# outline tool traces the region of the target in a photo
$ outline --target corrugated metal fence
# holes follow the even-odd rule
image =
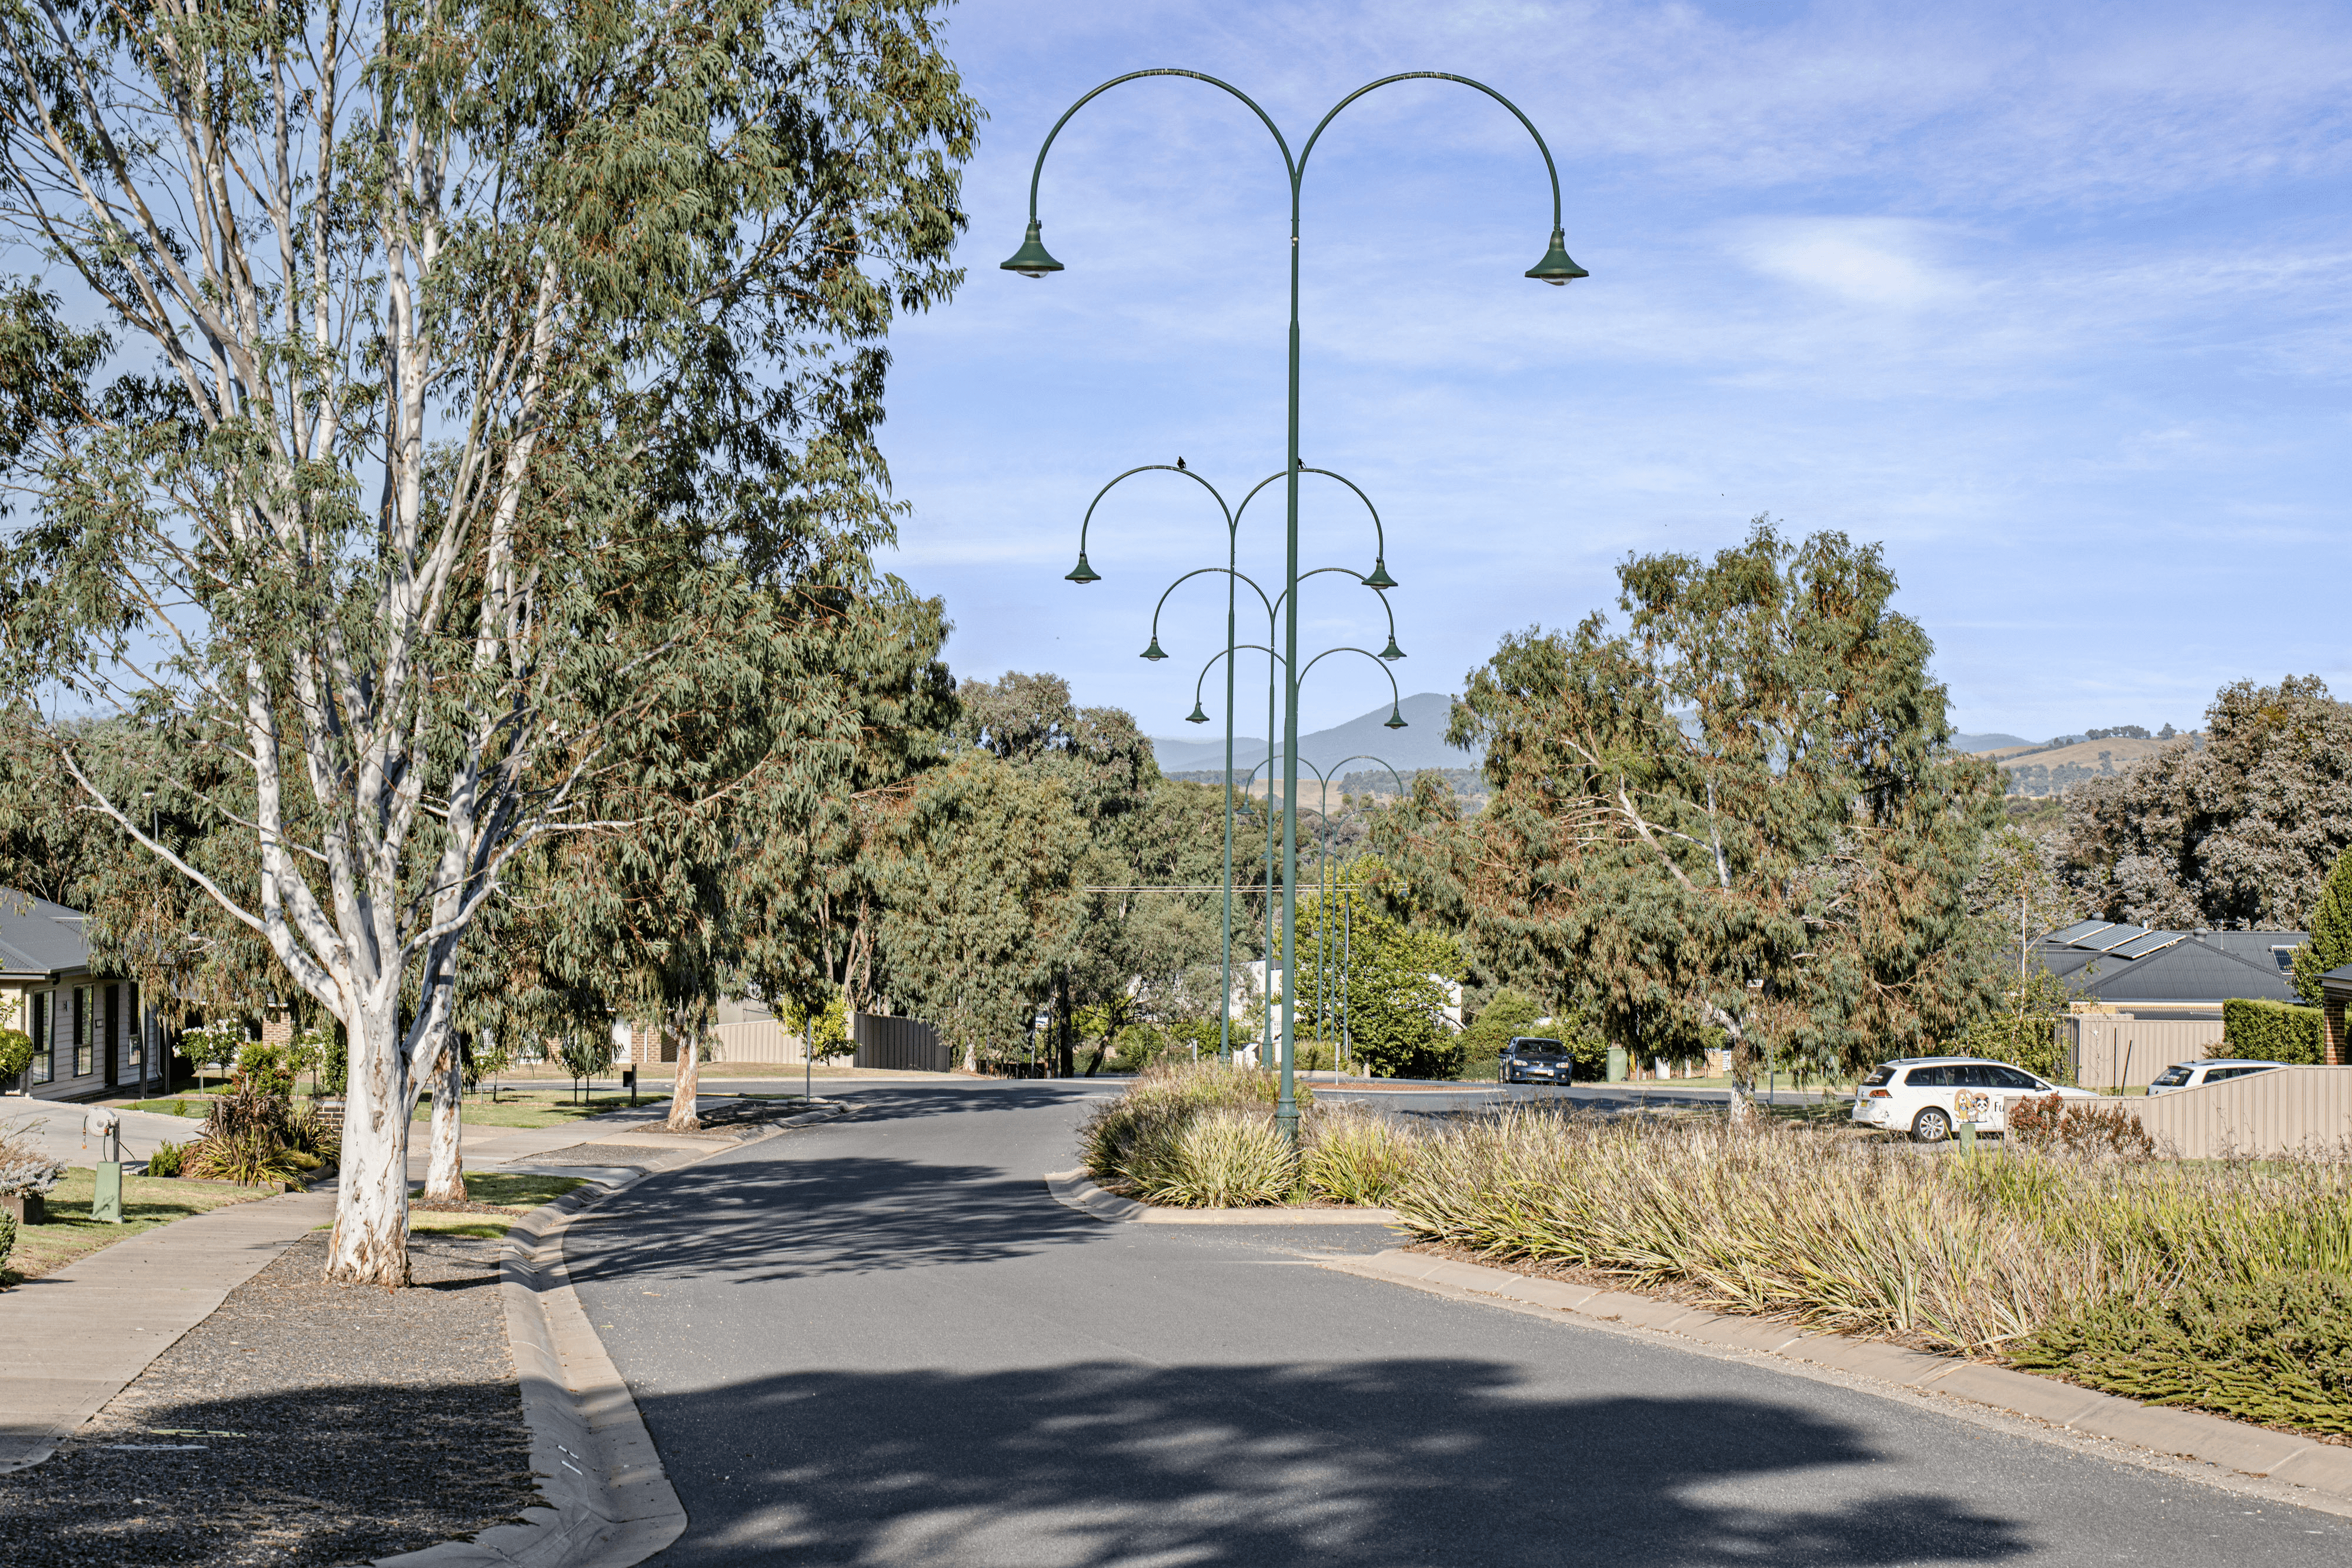
[[[2142,1020],[2126,1017],[2078,1015],[2061,1019],[2062,1041],[2073,1070],[2073,1082],[2094,1090],[2146,1087],[2169,1065],[2216,1054],[2224,1036],[2221,1020]]]
[[[853,1062],[856,1068],[946,1072],[952,1069],[949,1048],[940,1040],[934,1026],[910,1019],[856,1013],[851,1016],[851,1031],[856,1049]]]
[[[2352,1157],[2352,1067],[2298,1066],[2284,1068],[2147,1098],[2119,1097],[2099,1102],[2129,1111],[2168,1154],[2193,1159],[2275,1155],[2293,1153]]]
[[[712,1026],[713,1062],[798,1063],[803,1061],[803,1039],[799,1034],[787,1030],[772,1018]]]

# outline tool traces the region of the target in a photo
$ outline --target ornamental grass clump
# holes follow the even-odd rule
[[[1409,1173],[1419,1140],[1406,1124],[1370,1107],[1346,1103],[1318,1107],[1304,1120],[1298,1175],[1308,1197],[1337,1203],[1377,1207],[1386,1205]]]
[[[1234,1142],[1231,1134],[1187,1146],[1183,1136],[1192,1123],[1216,1111],[1256,1116],[1270,1129],[1279,1087],[1273,1076],[1244,1067],[1219,1063],[1160,1061],[1145,1069],[1124,1093],[1097,1109],[1080,1128],[1082,1164],[1088,1175],[1105,1188],[1147,1201],[1190,1204],[1204,1201],[1172,1195],[1225,1188],[1225,1183],[1192,1169],[1192,1162],[1212,1149],[1223,1153]],[[1255,1203],[1280,1202],[1289,1190],[1289,1180],[1275,1196],[1244,1200]],[[1312,1105],[1312,1092],[1302,1082],[1296,1088],[1300,1106]]]
[[[1147,1202],[1192,1207],[1234,1207],[1279,1204],[1289,1197],[1297,1180],[1296,1162],[1288,1144],[1270,1116],[1256,1108],[1216,1106],[1188,1118],[1174,1136],[1169,1157],[1136,1195]]]
[[[2306,1270],[2341,1270],[2352,1249],[2352,1170],[2310,1161],[2190,1166],[2016,1150],[1967,1160],[1790,1127],[1736,1134],[1719,1123],[1665,1124],[1572,1118],[1529,1108],[1454,1127],[1423,1144],[1391,1205],[1417,1235],[1501,1259],[1558,1261],[1687,1291],[1716,1310],[1759,1314],[1966,1354],[2003,1353],[2053,1323],[2116,1298],[2161,1302],[2190,1281],[2253,1281]]]

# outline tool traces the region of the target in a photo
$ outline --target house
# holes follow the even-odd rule
[[[51,1100],[84,1100],[135,1092],[162,1071],[154,1020],[142,1007],[136,983],[92,973],[82,913],[11,890],[0,889],[0,1025],[30,1034],[35,1048],[29,1067],[1,1085],[0,1092]]]
[[[2078,998],[2102,1011],[2122,1013],[2145,1021],[2220,1021],[2223,1002],[2238,998],[2295,1001],[2291,971],[2293,951],[2310,941],[2309,933],[2290,931],[2169,931],[2096,920],[2081,922],[2046,935],[2029,946],[2028,957],[2042,964]]]

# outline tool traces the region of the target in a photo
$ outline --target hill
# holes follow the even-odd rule
[[[1397,706],[1408,727],[1393,730],[1384,727],[1391,711],[1379,707],[1342,724],[1301,737],[1298,754],[1304,762],[1327,770],[1355,756],[1379,757],[1403,774],[1427,768],[1454,769],[1477,767],[1483,751],[1463,752],[1444,744],[1453,698],[1443,694],[1424,693],[1404,697]],[[1196,739],[1152,737],[1155,756],[1164,774],[1207,772],[1213,780],[1223,761],[1223,736],[1213,734]],[[1245,775],[1266,756],[1266,743],[1261,737],[1244,740],[1237,736],[1234,743],[1235,774]]]

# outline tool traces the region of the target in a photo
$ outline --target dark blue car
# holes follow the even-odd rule
[[[1499,1078],[1504,1084],[1526,1082],[1569,1082],[1572,1075],[1572,1063],[1562,1043],[1559,1040],[1533,1037],[1514,1037],[1507,1045],[1500,1059]]]

